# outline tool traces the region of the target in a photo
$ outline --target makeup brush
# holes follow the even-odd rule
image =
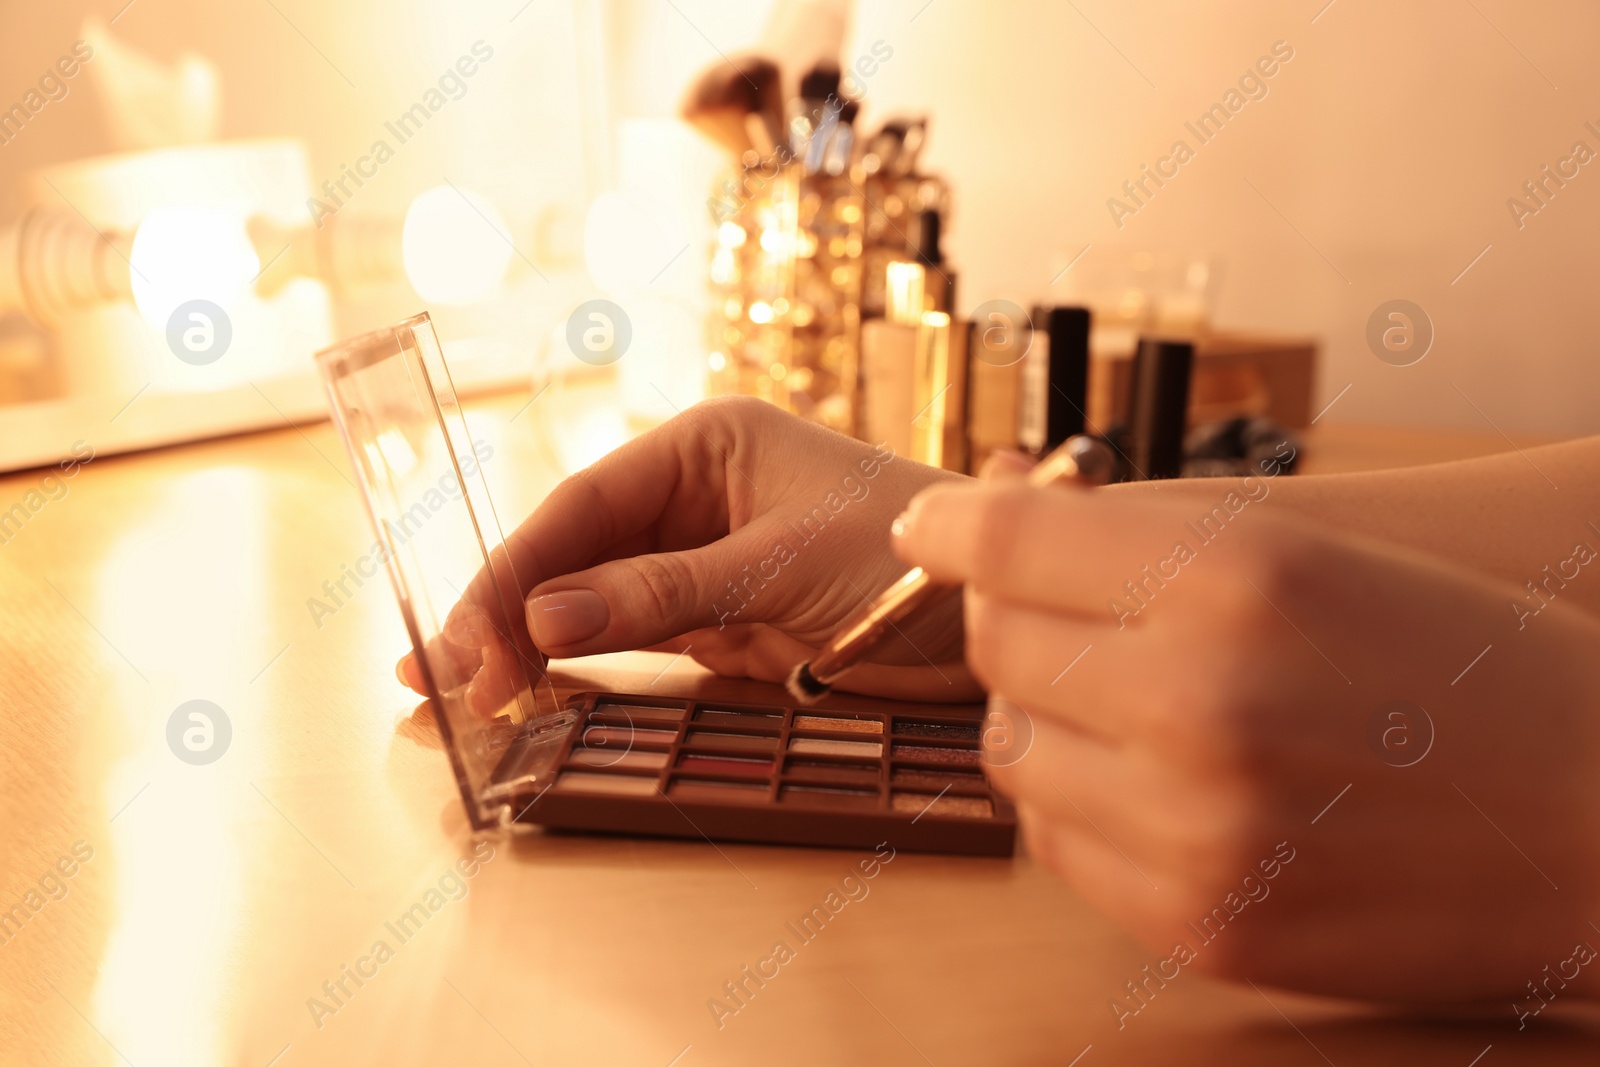
[[[785,683],[789,694],[801,705],[814,705],[826,696],[836,681],[866,659],[901,621],[952,591],[952,587],[936,583],[921,567],[914,567],[841,625],[827,645],[811,660],[797,665]],[[1030,487],[1043,487],[1062,482],[1091,486],[1106,484],[1114,469],[1114,456],[1103,442],[1085,435],[1073,436],[1041,460],[1025,478]]]
[[[752,150],[764,158],[772,153],[783,133],[782,102],[779,69],[773,61],[763,56],[744,56],[718,62],[707,68],[691,85],[680,107],[681,116],[713,140],[730,150],[737,160]]]

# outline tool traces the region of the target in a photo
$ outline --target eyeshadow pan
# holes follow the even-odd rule
[[[600,748],[579,747],[572,750],[568,758],[569,765],[598,768],[639,769],[658,769],[666,765],[668,754],[664,751],[627,750],[614,745]]]
[[[791,781],[801,781],[824,784],[875,786],[879,783],[879,769],[875,766],[866,766],[789,758],[785,768],[785,773]]]
[[[681,722],[687,714],[687,709],[683,707],[661,707],[638,705],[604,703],[597,706],[595,715],[624,716],[634,722],[653,722],[660,723]]]
[[[769,774],[773,766],[773,760],[691,754],[685,754],[680,757],[678,766],[684,770],[705,773],[722,774],[746,777],[763,777]]]
[[[797,753],[873,757],[881,756],[883,748],[882,742],[873,742],[804,738],[790,738],[789,751]]]
[[[906,736],[955,739],[976,741],[979,737],[979,728],[976,724],[970,725],[960,725],[928,723],[896,719],[894,725],[894,733]]]
[[[884,729],[881,721],[869,719],[860,719],[820,715],[797,714],[792,721],[793,729],[807,729],[857,733],[882,734]]]
[[[700,709],[694,716],[695,722],[717,725],[758,726],[776,727],[781,722],[782,714],[778,712],[749,711],[717,709]]]
[[[663,748],[669,747],[678,734],[675,730],[653,729],[619,726],[588,725],[583,731],[580,740],[583,745],[596,748],[611,747],[625,750],[637,746]]]
[[[972,818],[992,818],[993,806],[989,799],[980,797],[895,792],[892,797],[892,808],[896,811],[917,814],[945,815]]]
[[[782,787],[779,794],[779,800],[794,803],[803,803],[814,806],[851,809],[870,808],[877,806],[878,795],[875,791],[857,790],[795,785]]]
[[[976,787],[984,785],[984,778],[980,772],[966,771],[951,769],[930,769],[896,766],[892,775],[892,784],[898,786],[907,786],[929,788],[937,790],[956,785]]]
[[[583,771],[567,771],[560,774],[556,781],[556,788],[568,792],[637,796],[650,795],[656,793],[656,779],[652,777],[642,777],[620,774],[598,773]]]
[[[668,791],[668,795],[677,800],[700,801],[706,800],[736,803],[748,803],[756,796],[764,793],[767,787],[763,784],[744,782],[729,782],[680,778],[674,781]]]
[[[691,744],[739,751],[768,752],[775,750],[779,739],[775,736],[766,736],[743,734],[736,734],[706,730],[690,729],[687,734],[687,743]]]
[[[935,763],[962,765],[977,765],[980,761],[980,754],[977,749],[949,748],[922,745],[897,744],[893,745],[893,756]]]

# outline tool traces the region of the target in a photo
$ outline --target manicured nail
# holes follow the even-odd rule
[[[397,662],[396,669],[396,675],[401,683],[411,689],[420,691],[423,683],[420,670],[413,653],[408,653]]]
[[[604,598],[593,590],[573,589],[533,597],[527,603],[526,612],[529,629],[537,645],[543,649],[562,647],[593,638],[609,625],[609,608]]]

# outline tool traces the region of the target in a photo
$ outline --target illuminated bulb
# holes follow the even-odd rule
[[[718,230],[718,240],[721,245],[728,248],[737,248],[745,244],[747,239],[747,233],[741,225],[730,220],[722,223]]]
[[[215,208],[187,206],[153,209],[140,223],[130,251],[131,289],[139,313],[153,328],[164,331],[173,312],[181,305],[196,299],[208,300],[227,310],[248,290],[261,266],[249,238],[242,215]]]
[[[749,308],[749,317],[753,323],[765,325],[771,323],[774,317],[772,306],[763,301],[754,301]]]
[[[498,295],[514,250],[505,220],[493,205],[476,194],[441,185],[418,195],[408,208],[402,230],[402,257],[407,275],[417,294],[430,303],[459,306],[481,303]]]
[[[708,365],[713,372],[721,372],[727,368],[727,359],[723,352],[717,351],[712,351],[708,357]]]

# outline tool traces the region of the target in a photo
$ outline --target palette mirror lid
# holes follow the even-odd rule
[[[373,549],[389,576],[469,819],[476,829],[510,821],[510,795],[540,787],[574,718],[561,705],[523,620],[521,583],[498,523],[481,466],[488,454],[472,439],[429,315],[425,312],[396,325],[348,340],[315,355],[334,420],[349,455],[376,541]],[[513,741],[519,747],[517,780],[491,780]]]

